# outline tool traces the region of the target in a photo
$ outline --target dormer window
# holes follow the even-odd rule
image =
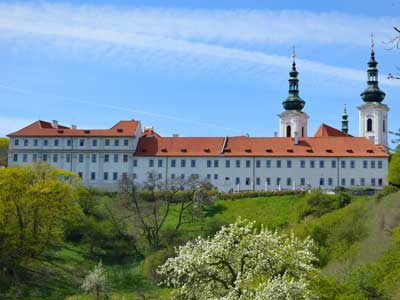
[[[59,134],[63,134],[64,132],[65,131],[61,129],[57,131]]]
[[[346,152],[349,153],[353,153],[353,150],[351,149],[346,149]]]
[[[161,151],[162,152],[166,153],[167,151],[167,149],[166,148],[162,148]]]
[[[231,153],[231,149],[230,148],[226,148],[224,151],[224,152]]]
[[[269,148],[267,149],[266,150],[267,153],[272,153],[273,151],[273,150]]]
[[[188,151],[186,150],[188,149],[185,148],[181,149],[181,151],[182,152],[186,153]]]
[[[367,153],[373,153],[375,152],[371,149],[367,149]]]
[[[90,130],[84,130],[85,135],[86,134],[90,134]]]
[[[122,133],[123,131],[123,129],[117,129],[117,132]]]
[[[210,151],[210,149],[209,148],[205,148],[204,151],[205,152],[209,153]]]
[[[326,149],[325,151],[328,153],[333,153],[333,150],[331,149]]]
[[[290,148],[288,149],[287,150],[288,153],[293,153],[294,151],[294,150]]]
[[[247,153],[251,153],[252,151],[252,150],[248,148],[249,149],[245,149],[246,154]]]
[[[311,149],[307,149],[306,152],[311,153],[313,153],[313,150]]]

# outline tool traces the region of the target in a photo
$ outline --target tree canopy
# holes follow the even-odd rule
[[[8,155],[9,139],[7,138],[1,138],[0,136],[0,166],[7,166]]]
[[[389,183],[394,184],[392,185],[400,186],[400,144],[396,149],[391,158],[389,165],[388,175],[388,179]]]

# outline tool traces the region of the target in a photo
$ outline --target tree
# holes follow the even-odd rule
[[[46,164],[35,164],[22,167],[13,167],[0,169],[0,268],[8,270],[12,275],[16,276],[16,266],[30,260],[39,258],[49,246],[57,244],[62,235],[65,222],[80,212],[75,195],[75,187],[78,181],[76,175],[66,171],[58,170]]]
[[[389,165],[388,176],[388,182],[396,186],[400,186],[400,144],[396,149],[391,158]]]
[[[0,167],[3,166],[7,166],[8,155],[9,139],[7,138],[0,138]]]
[[[396,49],[400,49],[400,30],[398,27],[394,26],[393,29],[394,29],[396,33],[395,37],[388,41],[387,44],[391,45],[390,46],[389,50]],[[400,74],[396,74],[394,75],[390,73],[389,74],[389,79],[400,79]]]
[[[107,280],[106,275],[101,262],[99,262],[99,264],[95,266],[95,267],[84,279],[83,283],[81,287],[84,292],[88,294],[92,294],[96,300],[108,299],[108,295]]]
[[[293,235],[280,234],[263,228],[256,230],[253,222],[239,219],[236,223],[223,228],[212,238],[204,239],[200,237],[177,249],[177,257],[169,258],[165,264],[159,267],[158,272],[167,279],[162,282],[173,289],[172,299],[211,300],[295,300],[299,299],[306,300],[314,298],[311,286],[311,282],[316,271],[312,264],[317,260],[314,254],[314,244],[310,238],[303,241],[299,240]]]

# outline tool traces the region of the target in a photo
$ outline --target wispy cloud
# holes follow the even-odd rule
[[[53,4],[45,3],[40,5],[16,3],[18,4],[0,4],[0,31],[3,39],[23,40],[34,43],[40,41],[40,47],[52,47],[61,51],[75,49],[83,50],[100,59],[110,58],[131,60],[140,58],[144,63],[156,60],[170,63],[174,63],[182,57],[196,61],[196,68],[206,67],[213,61],[221,62],[232,68],[245,65],[258,69],[262,68],[275,69],[287,68],[290,62],[289,57],[254,50],[266,45],[289,45],[293,43],[311,43],[315,45],[346,45],[351,48],[365,45],[367,36],[373,31],[380,40],[385,40],[391,35],[391,24],[400,23],[399,19],[385,18],[374,19],[366,17],[332,13],[315,13],[299,11],[252,11],[242,10],[220,11],[174,9],[119,8],[108,6],[81,6]],[[339,67],[305,59],[299,60],[302,70],[317,74],[321,74],[347,80],[366,80],[364,71],[343,67]],[[398,85],[398,82],[382,79],[383,84]],[[196,59],[201,58],[200,64]]]
[[[0,136],[5,136],[5,135],[20,129],[25,126],[34,121],[30,120],[32,119],[27,119],[16,117],[0,116]]]

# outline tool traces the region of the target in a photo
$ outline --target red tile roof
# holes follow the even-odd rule
[[[47,136],[51,137],[60,136],[95,136],[126,137],[130,137],[134,136],[138,125],[138,121],[131,120],[129,121],[120,121],[113,126],[109,129],[72,129],[66,126],[58,125],[58,128],[53,128],[52,123],[44,121],[39,120],[31,124],[20,130],[15,132],[8,135],[10,137],[42,137]]]
[[[347,136],[345,133],[337,129],[332,127],[322,123],[314,135],[314,137],[329,137],[327,136],[336,137],[340,137]]]

